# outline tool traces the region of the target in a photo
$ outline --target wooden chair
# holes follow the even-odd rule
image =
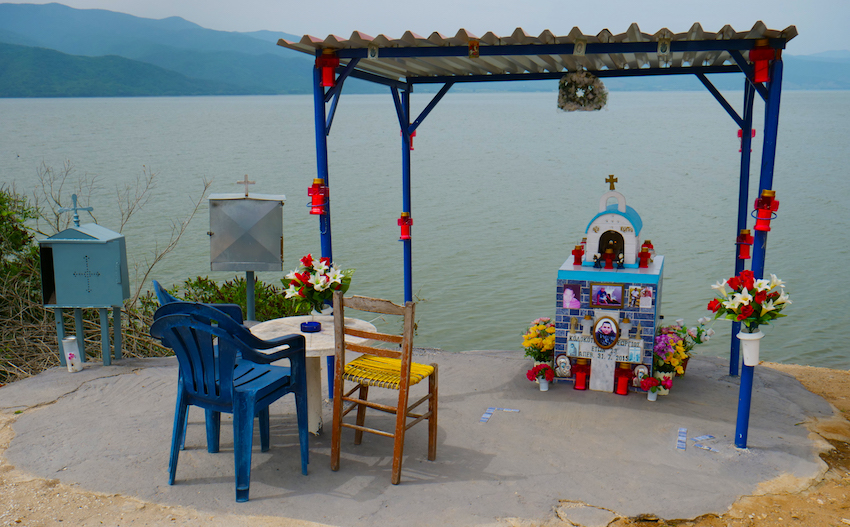
[[[401,306],[386,300],[356,296],[345,298],[341,292],[334,292],[335,374],[331,463],[333,471],[339,470],[341,431],[342,427],[355,429],[355,444],[361,444],[363,431],[394,438],[392,473],[392,484],[398,484],[400,480],[405,434],[408,429],[424,420],[428,420],[428,459],[433,461],[436,455],[438,386],[437,377],[437,364],[425,365],[412,362],[412,340],[414,325],[415,304],[411,301]],[[350,329],[344,326],[345,307],[363,311],[404,317],[404,330],[401,336]],[[393,433],[364,426],[367,407],[397,415]],[[398,391],[397,405],[393,406],[367,401],[370,385]],[[386,349],[347,342],[345,335],[398,344],[400,350]],[[428,378],[428,394],[409,405],[410,387]],[[355,424],[343,422],[343,418],[355,407],[357,411]],[[427,412],[420,414],[413,413],[414,408],[428,401]],[[346,351],[363,354],[346,364]],[[346,381],[356,383],[351,390],[343,394]],[[359,389],[359,396],[353,395]]]

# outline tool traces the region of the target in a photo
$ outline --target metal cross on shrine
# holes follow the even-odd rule
[[[618,182],[618,178],[614,177],[613,173],[604,181],[609,184],[609,190],[615,190],[615,183]]]
[[[72,194],[72,200],[73,206],[69,208],[63,207],[59,208],[57,212],[61,213],[73,211],[73,221],[75,226],[78,227],[80,226],[80,221],[78,213],[79,210],[86,211],[90,212],[93,211],[93,207],[78,207],[77,203],[78,199],[77,194]]]
[[[257,183],[254,181],[250,181],[248,180],[248,176],[247,173],[242,181],[238,181],[235,183],[239,184],[243,184],[245,187],[245,197],[249,197],[249,185]]]

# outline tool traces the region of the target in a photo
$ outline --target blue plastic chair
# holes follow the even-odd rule
[[[218,452],[218,441],[221,412],[233,414],[233,428],[237,502],[247,501],[249,496],[254,417],[260,417],[261,451],[269,450],[269,404],[289,393],[295,394],[301,453],[302,474],[306,475],[309,458],[307,422],[305,341],[302,335],[290,335],[267,341],[260,340],[219,310],[202,304],[180,303],[185,305],[168,304],[157,311],[150,334],[175,351],[180,365],[180,371],[169,467],[169,484],[174,484],[180,446],[185,439],[185,423],[188,405],[202,407],[216,417],[207,420],[208,448],[210,452]],[[277,358],[288,358],[292,368],[287,368],[252,362],[252,358],[266,359],[256,350],[285,347],[275,352]],[[175,314],[163,313],[181,306],[185,312]],[[242,356],[237,366],[237,350]],[[219,325],[212,325],[209,320],[215,320]]]
[[[172,304],[177,304],[182,307],[173,306],[170,309],[156,312],[161,316],[165,314],[176,314],[184,311],[184,306],[189,303],[180,300],[172,295],[156,280],[152,280],[153,287],[158,300],[161,306]],[[211,453],[218,452],[218,447],[217,430],[220,428],[216,422],[217,416],[209,410],[205,412],[205,420],[207,428],[207,440],[208,448]],[[223,304],[204,304],[215,308],[230,316],[233,320],[240,324],[243,323],[242,311],[240,306],[236,304]],[[279,358],[272,355],[262,358],[258,358],[257,362],[268,363],[273,362]],[[239,362],[240,357],[237,353],[237,358],[236,369],[240,368]],[[184,426],[188,427],[188,419],[184,419]],[[180,449],[184,449],[184,444],[181,443]],[[184,437],[186,436],[184,427]]]

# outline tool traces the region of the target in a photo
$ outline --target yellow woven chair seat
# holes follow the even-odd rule
[[[367,355],[363,355],[345,365],[343,377],[347,380],[365,385],[398,390],[401,378],[401,360],[397,359]],[[434,373],[433,366],[416,363],[411,363],[410,386],[416,384]]]

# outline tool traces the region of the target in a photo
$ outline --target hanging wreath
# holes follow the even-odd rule
[[[580,71],[573,73],[569,73],[560,78],[559,85],[558,107],[564,111],[589,111],[600,110],[606,105],[608,93],[604,85],[600,79],[585,71]]]

